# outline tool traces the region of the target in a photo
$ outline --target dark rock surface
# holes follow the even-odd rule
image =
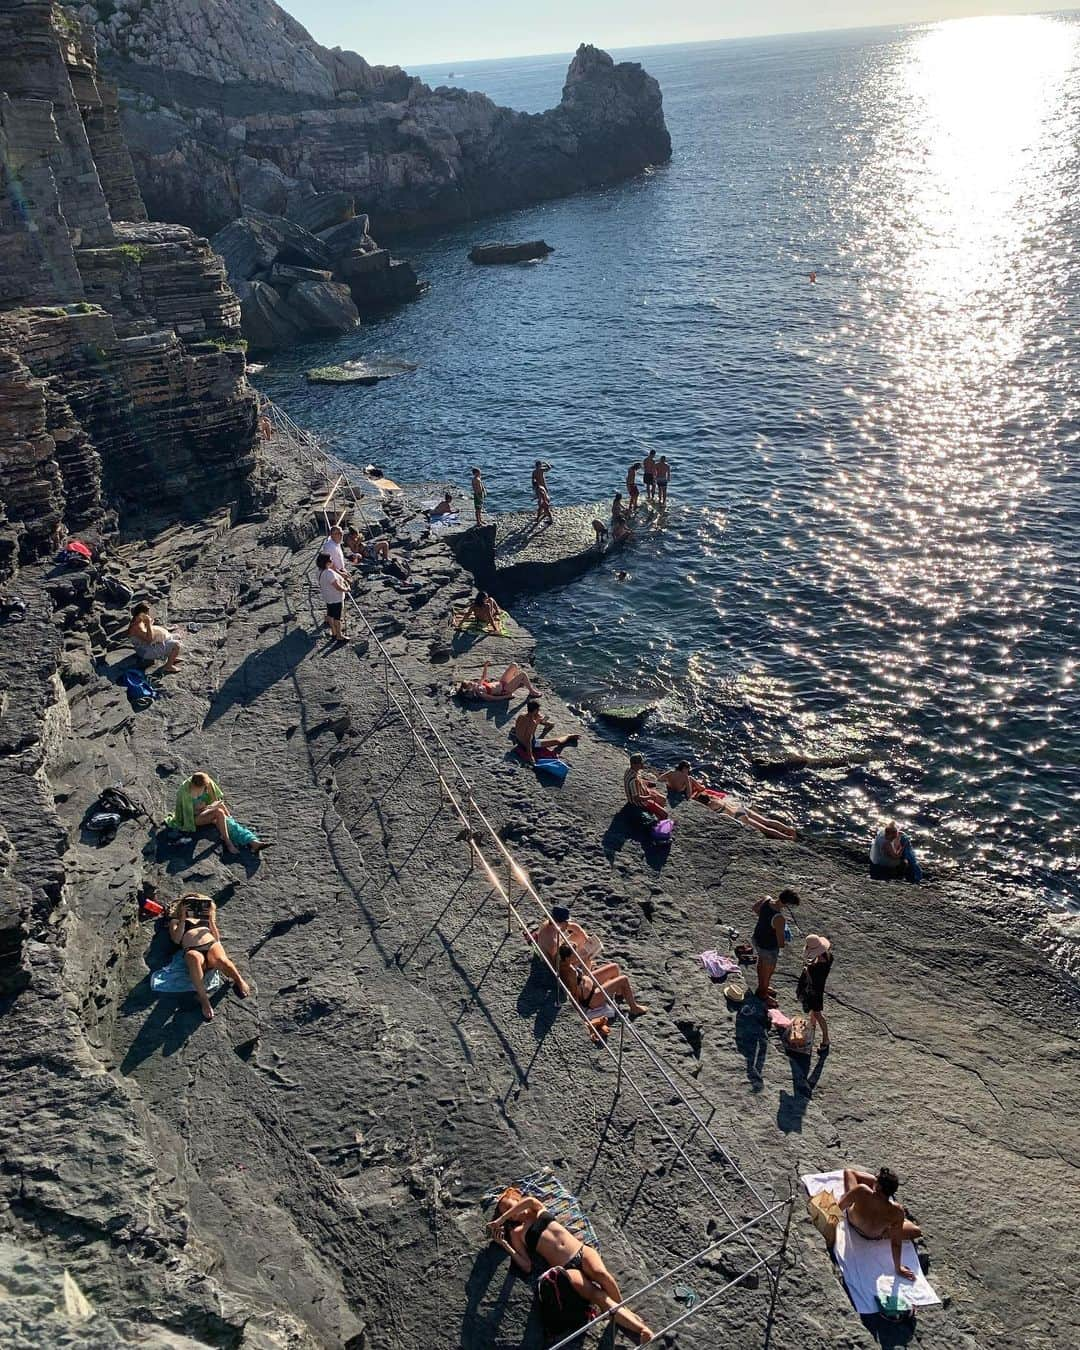
[[[471,261],[480,264],[499,264],[514,263],[544,258],[555,250],[543,240],[535,240],[514,243],[495,242],[472,246],[468,255]]]
[[[503,513],[492,526],[475,527],[466,523],[447,533],[447,543],[460,563],[476,575],[480,583],[501,599],[510,599],[526,591],[563,584],[583,574],[599,563],[610,552],[597,546],[591,521],[606,518],[607,508],[601,503],[553,508],[554,524],[537,527],[534,512]]]
[[[471,858],[430,766],[385,693],[383,661],[371,641],[328,647],[310,574],[326,483],[285,446],[269,447],[279,495],[266,521],[229,527],[229,513],[123,545],[108,562],[185,634],[184,661],[161,702],[136,714],[113,680],[129,653],[109,635],[121,620],[91,606],[80,621],[94,665],[79,683],[60,679],[63,639],[36,573],[22,575],[33,612],[0,646],[8,750],[0,756],[0,820],[12,847],[0,853],[0,880],[22,910],[16,993],[2,1003],[0,1063],[9,1109],[0,1114],[0,1238],[21,1253],[4,1316],[42,1332],[59,1268],[68,1268],[102,1320],[70,1343],[444,1350],[448,1346],[540,1346],[528,1288],[484,1242],[481,1191],[548,1163],[582,1196],[610,1265],[629,1291],[698,1249],[757,1205],[629,1035],[622,1083],[507,927],[506,907]],[[507,637],[452,636],[449,608],[473,587],[441,542],[416,539],[403,507],[369,506],[413,564],[412,589],[370,576],[358,588],[365,611],[439,734],[465,766],[475,796],[548,902],[566,902],[631,976],[649,1011],[636,1030],[765,1197],[784,1195],[796,1171],[889,1161],[903,1176],[902,1196],[924,1228],[945,1307],[919,1315],[917,1344],[937,1350],[1059,1345],[1076,1289],[1071,1263],[1078,1120],[1075,987],[1030,950],[933,889],[879,886],[820,846],[771,843],[692,805],[678,806],[675,847],[658,856],[625,823],[618,751],[584,732],[559,789],[507,761],[508,708],[462,706],[445,689],[489,660],[530,662],[532,639],[510,619]],[[799,930],[828,933],[837,950],[827,1009],[836,1049],[806,1074],[751,1017],[734,1015],[695,959],[733,924],[746,934],[753,899],[788,882],[804,893]],[[187,999],[153,1000],[147,970],[168,956],[160,934],[137,920],[133,893],[149,877],[168,899],[191,886],[217,895],[223,937],[255,987],[247,1002],[223,992],[209,1025]],[[237,813],[277,845],[260,860],[223,858],[211,838],[172,847],[135,822],[102,848],[79,836],[80,815],[102,783],[121,778],[160,821],[185,773],[204,765],[220,779]],[[850,1310],[818,1236],[799,1208],[769,1344],[776,1350],[871,1347],[876,1338]],[[741,1287],[679,1329],[679,1350],[763,1345],[768,1289]],[[725,1246],[681,1277],[704,1299],[752,1261]],[[657,1327],[683,1311],[663,1285],[641,1302]],[[797,963],[784,960],[775,977],[782,1006],[792,1008]],[[560,731],[579,729],[565,705],[544,695]],[[645,1086],[650,1114],[625,1076]]]
[[[155,215],[181,209],[183,222],[210,234],[241,214],[246,205],[302,218],[301,198],[313,192],[353,196],[373,218],[378,238],[415,227],[467,219],[626,178],[671,157],[658,84],[635,63],[617,62],[594,47],[582,45],[570,65],[560,104],[540,115],[520,114],[460,88],[431,89],[396,67],[372,67],[355,53],[322,47],[272,0],[245,0],[244,5],[196,5],[187,0],[160,0],[141,5],[125,2],[96,9],[98,39],[124,94],[122,118],[143,195]]]
[[[290,308],[308,330],[315,332],[343,332],[355,325],[360,315],[347,286],[330,281],[302,281],[289,291],[288,303]]]

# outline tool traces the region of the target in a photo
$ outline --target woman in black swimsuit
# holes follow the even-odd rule
[[[614,1000],[626,1000],[631,1017],[636,1017],[648,1012],[648,1008],[639,1002],[628,977],[621,973],[617,964],[610,962],[588,970],[572,946],[564,943],[558,949],[559,977],[576,1003],[585,1013],[590,1025],[592,1041],[596,1042],[610,1034],[611,1006]]]
[[[211,897],[198,893],[189,893],[180,897],[175,911],[169,922],[169,934],[173,942],[180,946],[205,1019],[213,1020],[214,1012],[205,990],[204,975],[206,970],[218,969],[233,983],[238,995],[243,999],[249,995],[250,989],[225,951],[217,923],[215,903]]]
[[[517,1187],[510,1187],[501,1194],[496,1205],[496,1219],[488,1225],[491,1239],[510,1254],[515,1264],[526,1274],[531,1274],[537,1260],[547,1268],[562,1267],[578,1296],[599,1309],[602,1314],[622,1301],[621,1291],[597,1251],[577,1238],[548,1211],[537,1197],[525,1196]],[[639,1346],[652,1340],[652,1332],[641,1318],[625,1307],[612,1314],[616,1324],[637,1337]]]

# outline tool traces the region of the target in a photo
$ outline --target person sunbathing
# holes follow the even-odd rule
[[[462,610],[455,612],[452,622],[453,627],[460,630],[467,623],[487,629],[492,634],[498,635],[503,612],[495,599],[483,591],[478,591],[476,597]]]
[[[568,746],[578,745],[579,738],[577,733],[558,738],[543,739],[556,725],[542,716],[538,697],[528,699],[525,713],[518,715],[513,732],[516,753],[527,763],[535,765],[538,754],[549,756],[557,756]]]
[[[694,778],[691,773],[689,762],[684,760],[679,762],[674,769],[667,770],[658,776],[669,790],[684,794],[688,800],[701,802],[710,809],[726,813],[740,823],[753,828],[767,837],[794,840],[797,836],[795,829],[786,822],[765,816],[729,794],[711,787],[702,779]]]
[[[662,820],[668,820],[670,816],[663,799],[656,789],[656,782],[645,777],[644,758],[639,754],[630,755],[629,766],[624,775],[624,791],[629,804]]]
[[[605,970],[590,971],[571,945],[563,943],[558,950],[559,965],[558,972],[559,978],[577,1004],[585,1014],[590,1025],[592,1039],[597,1042],[610,1034],[610,1025],[614,1015],[613,1000],[625,1000],[631,1017],[643,1015],[649,1009],[638,1001],[628,977],[620,972],[615,963],[606,963],[607,977],[603,978]]]
[[[536,1261],[548,1268],[560,1268],[566,1272],[577,1294],[599,1310],[601,1315],[622,1302],[621,1290],[597,1250],[574,1235],[535,1197],[525,1195],[517,1187],[508,1187],[496,1201],[496,1218],[487,1226],[491,1241],[510,1254],[515,1265],[525,1274],[531,1274]],[[643,1320],[628,1308],[619,1308],[611,1314],[617,1326],[638,1337],[638,1345],[646,1345],[654,1334]]]
[[[528,675],[515,664],[509,665],[497,681],[486,678],[490,662],[484,662],[479,679],[461,681],[454,687],[454,693],[458,696],[492,702],[504,701],[510,698],[513,693],[524,687],[530,697],[539,697],[539,691],[533,685]]]
[[[245,847],[257,855],[270,845],[233,817],[220,789],[213,779],[205,772],[196,772],[181,784],[177,792],[174,812],[166,820],[166,825],[183,833],[194,834],[202,827],[216,827],[227,854],[237,854],[240,847]]]
[[[841,1210],[846,1213],[849,1225],[862,1237],[871,1241],[887,1239],[891,1242],[893,1263],[897,1274],[906,1279],[915,1280],[915,1272],[902,1263],[902,1244],[904,1240],[913,1240],[921,1236],[921,1228],[907,1219],[903,1206],[893,1198],[899,1186],[899,1179],[891,1169],[883,1166],[876,1175],[854,1169],[844,1169],[844,1193],[838,1203]]]
[[[551,907],[551,917],[546,919],[529,934],[544,956],[553,964],[557,961],[559,947],[568,943],[580,957],[587,962],[587,952],[592,941],[584,929],[571,919],[571,912],[568,907],[556,905]]]
[[[442,499],[432,508],[424,513],[429,519],[437,521],[451,515],[457,514],[457,509],[453,504],[451,493],[448,488]]]
[[[217,921],[216,904],[210,896],[192,892],[180,897],[168,925],[169,936],[181,950],[205,1020],[213,1020],[214,1014],[205,986],[205,972],[218,969],[232,982],[240,998],[248,998],[250,988],[225,950]]]
[[[150,605],[146,602],[139,602],[134,607],[127,631],[127,635],[139,660],[145,663],[165,662],[160,673],[170,673],[176,669],[181,655],[181,643],[164,627],[155,623]]]

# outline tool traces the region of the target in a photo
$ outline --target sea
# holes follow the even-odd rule
[[[651,446],[673,465],[668,510],[643,517],[628,550],[570,585],[520,599],[514,613],[537,636],[537,668],[576,707],[643,701],[656,710],[634,742],[659,767],[685,755],[716,784],[790,816],[811,836],[864,849],[878,823],[894,817],[907,829],[929,874],[961,876],[991,909],[1037,914],[1040,942],[1075,952],[1080,944],[1080,716],[1076,641],[1080,599],[1080,15],[994,18],[621,51],[660,80],[673,161],[621,185],[394,242],[431,286],[425,296],[338,339],[281,354],[257,384],[346,459],[379,463],[394,480],[467,483],[471,464],[482,466],[493,512],[528,506],[532,461],[546,459],[554,504],[608,500]],[[556,55],[415,69],[428,84],[471,88],[528,113],[557,104],[570,56]],[[362,355],[406,358],[418,371],[372,388],[307,386],[305,367]],[[544,262],[509,268],[476,268],[465,256],[474,241],[543,237],[556,249]],[[752,762],[794,754],[848,763],[761,779]]]

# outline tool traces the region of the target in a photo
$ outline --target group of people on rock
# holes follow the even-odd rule
[[[689,761],[679,761],[675,767],[658,774],[653,778],[648,777],[643,755],[631,754],[623,780],[624,791],[628,804],[660,820],[670,819],[669,795],[674,792],[689,801],[701,803],[709,809],[720,812],[770,838],[794,840],[798,832],[787,822],[767,816],[727,793],[711,787],[702,779],[693,777]],[[662,783],[666,791],[659,791]]]
[[[316,556],[317,584],[320,596],[325,606],[325,621],[335,642],[344,643],[349,641],[344,622],[345,600],[352,589],[352,570],[365,565],[379,567],[402,580],[408,579],[409,569],[401,560],[392,556],[389,540],[384,537],[364,537],[351,525],[336,524],[331,526]]]

